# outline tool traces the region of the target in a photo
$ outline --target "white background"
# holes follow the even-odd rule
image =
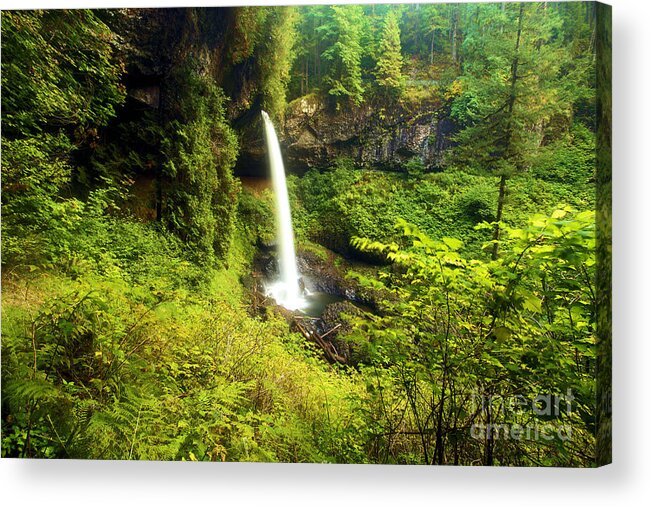
[[[651,421],[650,415],[651,309],[649,290],[651,256],[648,242],[651,220],[648,210],[651,197],[649,148],[651,147],[649,61],[651,54],[649,2],[644,0],[611,0],[613,6],[614,176],[613,193],[614,281],[614,464],[601,469],[523,469],[333,465],[177,463],[0,460],[0,501],[7,505],[69,506],[74,505],[250,505],[442,505],[559,506],[576,505],[651,505]],[[1,8],[92,7],[220,5],[219,1],[149,0],[13,1],[0,1]],[[221,5],[265,3],[232,0]],[[308,3],[279,1],[267,3]]]

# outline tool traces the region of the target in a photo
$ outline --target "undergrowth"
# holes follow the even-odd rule
[[[8,457],[68,457],[73,458],[323,462],[364,460],[351,433],[360,423],[354,409],[355,375],[338,375],[289,330],[285,320],[270,314],[264,321],[247,315],[239,278],[248,265],[251,246],[236,240],[224,265],[213,268],[200,267],[185,259],[177,239],[146,225],[88,212],[76,226],[84,230],[63,255],[41,264],[17,265],[3,273],[2,366],[2,455]]]

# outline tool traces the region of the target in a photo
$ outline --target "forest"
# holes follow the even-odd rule
[[[502,2],[498,3],[372,4],[157,9],[17,10],[2,13],[2,457],[144,460],[588,467],[610,462],[610,314],[611,175],[610,170],[610,12],[595,2]],[[285,167],[300,286],[311,303],[299,310],[282,308],[265,288],[279,274],[276,198],[270,179],[260,111],[267,111],[277,131]]]

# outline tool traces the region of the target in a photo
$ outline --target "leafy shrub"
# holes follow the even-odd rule
[[[107,459],[149,459],[255,461],[364,461],[359,437],[362,420],[354,410],[357,380],[329,370],[303,343],[302,339],[289,333],[286,322],[273,318],[265,322],[251,318],[240,304],[213,297],[212,286],[190,292],[176,291],[165,293],[163,299],[142,299],[148,287],[88,274],[79,280],[34,278],[30,284],[31,290],[46,290],[52,301],[35,305],[35,315],[19,311],[24,289],[20,287],[18,297],[4,297],[2,357],[3,456],[60,457]]]
[[[272,195],[266,191],[262,196],[257,197],[245,188],[239,195],[238,204],[238,212],[237,214],[241,229],[244,231],[252,244],[259,242],[268,243],[274,239],[275,235],[274,223],[272,218],[274,215],[273,208]]]
[[[595,305],[593,284],[595,261],[595,213],[561,208],[549,216],[535,215],[526,227],[505,229],[504,256],[496,261],[465,260],[459,253],[462,241],[447,236],[435,241],[402,220],[399,225],[412,244],[410,249],[360,238],[354,240],[358,247],[382,253],[396,265],[380,277],[397,298],[386,301],[382,316],[357,320],[357,332],[352,337],[370,358],[369,372],[377,378],[369,387],[367,413],[374,415],[376,445],[398,462],[411,462],[416,455],[421,463],[541,464],[588,465],[594,448],[592,413],[595,366]],[[572,444],[555,435],[548,441],[472,438],[467,429],[473,425],[507,424],[533,425],[543,421],[556,429],[572,427],[572,443],[578,438],[589,452],[573,453]],[[516,410],[486,410],[486,396],[498,394],[500,401],[516,394],[529,401],[541,393],[566,394],[568,387],[572,389],[571,407],[551,420],[535,413]]]
[[[486,221],[490,222],[494,220],[496,205],[496,196],[494,188],[483,186],[472,187],[463,193],[459,198],[458,203],[463,216],[475,223]]]
[[[531,172],[534,176],[545,181],[571,184],[583,187],[589,182],[594,180],[594,174],[596,161],[595,154],[595,134],[581,123],[576,122],[568,133],[561,138],[542,148],[535,158]]]
[[[47,257],[52,255],[43,234],[50,234],[54,228],[58,228],[57,215],[64,212],[66,206],[58,197],[60,191],[70,183],[71,167],[69,162],[70,142],[65,135],[44,135],[39,138],[29,138],[3,141],[3,175],[2,179],[3,229],[2,255],[4,264],[27,264],[35,262],[37,256]]]
[[[488,216],[486,203],[490,198],[490,187],[483,186],[481,191],[467,195],[466,202],[459,202],[460,196],[485,181],[469,175],[432,174],[423,176],[416,180],[406,179],[399,174],[360,170],[339,164],[333,169],[322,173],[311,171],[301,178],[292,180],[289,188],[292,199],[293,213],[300,218],[298,225],[300,235],[344,254],[361,256],[368,260],[377,261],[378,259],[350,248],[350,239],[355,236],[363,236],[382,241],[398,240],[398,236],[392,224],[399,218],[403,218],[436,235],[451,234],[460,230],[470,238],[469,247],[473,248],[485,240],[484,233],[475,231],[472,226]],[[479,203],[479,209],[472,208]]]
[[[261,31],[260,42],[255,61],[258,68],[262,106],[273,118],[282,120],[286,106],[287,87],[291,77],[290,72],[295,55],[294,46],[297,36],[295,28],[298,16],[295,8],[288,6],[275,6],[259,9],[266,12],[265,21]]]
[[[425,167],[422,161],[419,158],[415,157],[407,161],[404,165],[404,170],[409,177],[418,179],[422,177],[425,171]]]
[[[46,259],[52,260],[58,255],[56,244],[52,240],[59,232],[63,234],[76,219],[80,202],[70,198],[73,169],[71,162],[78,148],[87,146],[94,142],[99,128],[107,124],[125,97],[125,90],[120,81],[123,69],[115,50],[116,37],[91,10],[38,10],[33,11],[6,11],[2,17],[2,131],[3,163],[2,193],[3,215],[3,264],[33,264]]]

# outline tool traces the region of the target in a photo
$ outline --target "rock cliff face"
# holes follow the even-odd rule
[[[125,81],[128,92],[127,111],[158,110],[163,118],[175,115],[170,110],[178,91],[170,80],[171,70],[190,55],[201,63],[205,74],[211,76],[228,97],[227,116],[239,136],[240,152],[235,170],[238,175],[265,176],[267,171],[260,118],[259,78],[249,59],[235,65],[231,62],[225,49],[229,41],[234,37],[236,21],[234,10],[229,8],[211,9],[131,9],[125,11],[124,25],[118,27],[129,48],[127,60],[128,71]],[[455,127],[445,106],[433,99],[412,102],[408,105],[379,100],[369,101],[358,107],[333,108],[324,97],[312,94],[293,100],[286,109],[284,125],[277,127],[288,171],[301,173],[310,168],[324,168],[331,165],[336,158],[345,157],[362,166],[386,170],[399,170],[406,161],[417,157],[429,171],[440,167],[444,150],[450,146]]]
[[[454,130],[454,125],[443,106],[432,101],[426,101],[414,107],[370,103],[357,107],[343,108],[338,111],[328,108],[325,102],[316,96],[310,95],[295,100],[289,105],[285,119],[283,144],[285,148],[286,164],[290,170],[299,172],[308,168],[329,166],[336,157],[347,157],[360,165],[388,170],[397,170],[407,161],[416,157],[430,170],[440,167],[443,151],[452,144],[450,138]]]
[[[248,62],[234,64],[229,56],[228,48],[235,36],[236,26],[235,8],[224,7],[220,8],[173,8],[157,9],[137,8],[120,11],[121,15],[111,21],[112,28],[124,41],[123,48],[126,64],[125,84],[130,98],[138,102],[140,106],[159,108],[164,112],[175,99],[179,91],[174,88],[175,82],[169,79],[174,70],[189,59],[193,60],[203,75],[210,76],[229,98],[227,113],[230,120],[238,119],[256,103],[256,77]]]

